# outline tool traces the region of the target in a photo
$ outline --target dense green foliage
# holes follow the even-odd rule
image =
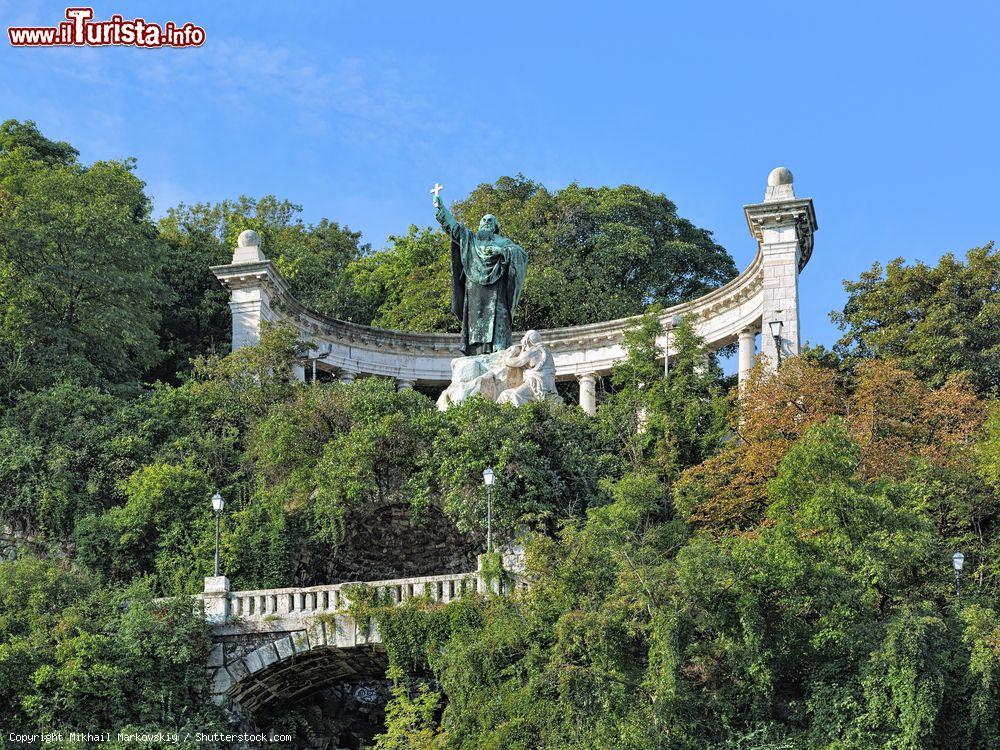
[[[657,481],[632,475],[615,483],[612,502],[565,526],[557,539],[538,539],[529,550],[530,591],[511,600],[490,600],[471,618],[466,603],[428,609],[422,622],[407,610],[385,609],[378,614],[389,647],[414,659],[434,676],[396,694],[390,729],[381,746],[395,748],[464,747],[566,748],[573,747],[685,748],[991,748],[997,743],[998,694],[993,671],[1000,660],[996,583],[968,585],[961,609],[955,606],[947,559],[955,541],[928,511],[924,487],[907,480],[866,479],[859,474],[863,453],[844,420],[836,417],[808,429],[780,461],[767,490],[766,516],[753,533],[708,534],[665,517]],[[996,540],[996,500],[984,533]],[[430,717],[427,706],[443,706],[443,712]]]
[[[90,576],[41,559],[2,563],[0,570],[0,726],[5,727],[0,747],[20,746],[8,741],[7,732],[27,733],[49,729],[83,732],[105,731],[156,732],[168,727],[179,732],[209,731],[224,726],[221,715],[206,703],[202,661],[208,645],[208,628],[185,599],[156,605],[142,579],[124,588],[110,589],[97,586]],[[79,743],[52,743],[57,747],[78,747]],[[181,744],[185,747],[204,746],[192,741]],[[106,747],[125,747],[115,740]]]
[[[901,258],[891,261],[884,269],[877,263],[856,281],[845,281],[848,300],[842,312],[834,314],[834,319],[845,333],[839,344],[840,351],[855,357],[894,358],[932,384],[941,384],[949,374],[958,371],[971,372],[982,390],[996,395],[1000,390],[1000,301],[996,298],[1000,284],[1000,255],[992,243],[969,250],[964,261],[951,254],[942,257],[937,266],[930,267],[922,263],[906,266]]]
[[[156,230],[149,218],[149,201],[129,162],[99,162],[87,167],[78,163],[72,150],[46,140],[32,127],[15,127],[8,121],[0,148],[0,370],[0,397],[24,385],[37,386],[72,377],[86,384],[119,385],[135,380],[158,360],[157,333],[160,299],[169,295],[156,277]]]
[[[248,228],[257,231],[267,255],[290,283],[299,300],[317,311],[351,319],[359,316],[350,282],[344,272],[350,264],[368,253],[371,248],[360,244],[360,233],[324,219],[316,224],[306,224],[296,217],[302,210],[301,206],[270,196],[255,200],[245,195],[236,200],[228,200],[215,204],[181,205],[169,210],[159,224],[162,235],[184,251],[207,253],[217,265],[228,262],[240,232]],[[202,261],[194,267],[206,273],[207,267]],[[213,278],[212,290],[219,288]]]
[[[72,146],[47,140],[30,124],[8,121],[0,136],[0,519],[26,537],[16,560],[0,561],[0,726],[21,731],[85,729],[205,730],[229,725],[205,700],[206,625],[183,599],[157,604],[152,597],[198,592],[211,564],[215,531],[207,499],[217,488],[228,499],[221,530],[223,567],[235,588],[319,584],[350,547],[351,522],[402,505],[416,524],[447,525],[480,545],[486,524],[481,470],[495,468],[494,523],[498,538],[527,537],[528,589],[504,596],[472,596],[444,605],[418,599],[396,608],[358,593],[354,614],[378,621],[394,685],[379,748],[753,750],[986,750],[1000,745],[1000,413],[997,403],[997,256],[991,245],[931,267],[896,262],[849,283],[840,347],[788,360],[776,376],[759,371],[737,391],[686,321],[670,332],[678,354],[666,375],[656,352],[658,318],[643,315],[625,338],[629,355],[604,382],[596,419],[567,402],[510,407],[475,399],[441,414],[427,396],[372,377],[352,384],[293,382],[289,365],[301,354],[294,329],[267,328],[259,345],[228,354],[228,311],[208,265],[226,262],[239,230],[253,227],[302,300],[326,313],[377,325],[428,330],[449,329],[447,249],[440,232],[414,228],[374,254],[356,233],[331,221],[303,224],[294,205],[271,197],[176,208],[156,224],[130,162],[81,165]],[[668,199],[632,187],[549,190],[522,178],[502,178],[456,205],[467,221],[491,210],[533,257],[519,325],[546,327],[637,313],[695,295],[733,275],[732,261],[708,234],[679,218]],[[292,706],[280,718],[303,747],[316,713]],[[967,554],[960,601],[949,562],[956,548]],[[493,555],[483,571],[503,576]]]

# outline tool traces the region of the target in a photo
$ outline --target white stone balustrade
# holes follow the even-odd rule
[[[463,573],[366,582],[351,582],[302,588],[283,588],[229,592],[227,599],[226,620],[254,623],[287,618],[300,618],[346,611],[350,607],[349,588],[361,585],[373,589],[382,601],[400,604],[411,598],[427,596],[433,602],[446,603],[467,593],[484,592],[484,581],[478,572]]]

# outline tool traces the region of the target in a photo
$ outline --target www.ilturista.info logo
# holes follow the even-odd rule
[[[50,27],[8,27],[8,35],[12,46],[20,47],[71,46],[131,46],[148,48],[167,47],[197,47],[205,43],[205,29],[190,22],[179,25],[169,21],[161,25],[139,18],[127,20],[120,15],[112,15],[108,21],[94,22],[94,9],[85,7],[72,7],[65,10],[66,21]]]

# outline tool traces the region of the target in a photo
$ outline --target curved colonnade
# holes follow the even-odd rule
[[[810,258],[817,226],[812,200],[795,198],[791,173],[781,166],[770,173],[764,201],[743,207],[748,227],[759,248],[752,262],[735,279],[699,298],[662,311],[663,332],[659,344],[665,358],[671,356],[670,329],[676,318],[690,316],[699,334],[713,350],[739,343],[739,371],[741,381],[754,363],[756,335],[766,326],[759,352],[772,367],[780,356],[793,356],[800,350],[798,275]],[[364,326],[321,315],[300,303],[272,262],[266,259],[255,232],[243,232],[230,264],[211,268],[215,276],[230,290],[234,349],[257,342],[261,324],[288,321],[297,327],[303,340],[315,343],[317,356],[309,366],[330,372],[345,383],[364,376],[394,377],[399,389],[415,387],[444,388],[451,380],[451,359],[460,355],[458,334],[415,333]],[[557,380],[577,379],[580,383],[580,405],[590,414],[596,409],[596,381],[626,356],[622,335],[638,318],[634,317],[584,325],[540,330],[544,342],[553,354]],[[297,375],[305,377],[305,366],[299,366]],[[772,337],[772,328],[780,329],[779,335]]]

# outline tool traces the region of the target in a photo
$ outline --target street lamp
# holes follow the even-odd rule
[[[770,331],[775,343],[777,358],[777,366],[780,367],[781,363],[781,332],[783,324],[782,320],[775,320],[769,322]]]
[[[219,558],[220,536],[220,517],[224,507],[224,499],[218,491],[213,494],[211,501],[216,520],[215,537],[215,550],[214,573],[215,578],[219,576]]]
[[[664,354],[664,377],[666,378],[669,374],[669,355],[673,330],[683,323],[683,317],[679,315],[673,315],[670,320],[666,332],[666,342]]]
[[[315,383],[317,376],[317,362],[321,359],[323,359],[329,355],[332,351],[332,344],[329,344],[324,347],[317,349],[311,358],[312,378],[312,382]]]
[[[952,557],[952,564],[955,572],[956,588],[956,595],[957,599],[960,599],[961,590],[960,585],[960,578],[962,569],[963,569],[965,556],[960,551],[956,551]]]
[[[487,511],[488,517],[487,540],[487,551],[489,554],[492,550],[492,496],[493,486],[495,482],[495,474],[492,467],[487,467],[483,472],[483,479],[487,492]]]

